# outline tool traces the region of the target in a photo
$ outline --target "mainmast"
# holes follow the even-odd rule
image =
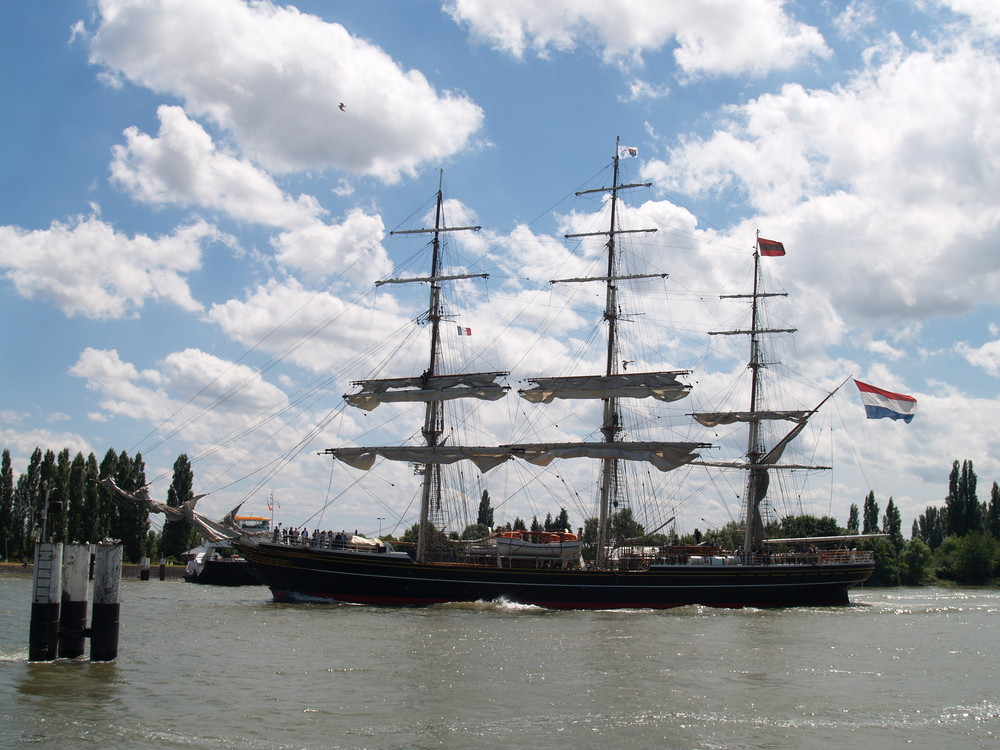
[[[603,317],[607,324],[605,376],[609,378],[618,374],[619,352],[618,335],[619,309],[617,299],[617,282],[623,277],[618,277],[618,258],[616,240],[618,234],[639,232],[648,233],[657,232],[656,228],[637,230],[620,230],[618,224],[618,211],[619,191],[639,187],[650,187],[652,183],[642,183],[625,185],[619,184],[621,150],[620,139],[616,137],[616,145],[613,160],[613,175],[612,186],[577,192],[576,196],[597,192],[611,192],[609,230],[605,233],[567,234],[567,238],[590,236],[597,234],[607,234],[607,274],[605,278],[606,300]],[[619,475],[619,458],[606,458],[602,460],[596,565],[603,568],[607,559],[609,537],[608,528],[611,504],[618,495]],[[604,443],[614,443],[618,441],[622,428],[618,396],[610,396],[603,399],[603,416],[601,430]],[[665,277],[665,274],[646,274],[626,277],[633,278]]]

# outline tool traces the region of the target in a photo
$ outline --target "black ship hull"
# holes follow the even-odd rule
[[[199,572],[185,574],[184,580],[190,583],[224,586],[237,586],[262,585],[262,581],[256,574],[251,566],[245,560],[226,560],[211,560],[204,563]]]
[[[832,564],[746,565],[655,565],[643,571],[600,571],[494,567],[454,563],[417,563],[402,555],[306,548],[264,543],[258,545],[234,544],[278,601],[327,600],[337,602],[400,606],[424,606],[438,603],[504,600],[556,609],[668,608],[694,604],[729,608],[752,607],[829,606],[850,604],[847,590],[868,580],[875,566],[869,561]]]

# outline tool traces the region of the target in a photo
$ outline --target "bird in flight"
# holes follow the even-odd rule
[[[339,105],[339,109],[342,111],[345,111],[345,105],[342,101]]]

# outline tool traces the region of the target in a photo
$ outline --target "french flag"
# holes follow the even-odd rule
[[[457,326],[458,334],[460,336],[471,336],[472,334],[471,328],[459,326]]]
[[[868,419],[888,418],[895,420],[901,419],[908,424],[913,418],[917,407],[917,400],[910,396],[889,391],[855,380],[855,384],[859,388]]]

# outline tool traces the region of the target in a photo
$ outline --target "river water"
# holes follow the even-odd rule
[[[774,610],[713,610],[694,606],[665,611],[564,612],[496,603],[401,609],[352,606],[274,604],[264,587],[228,589],[167,581],[124,581],[119,659],[113,663],[26,663],[31,594],[30,578],[0,578],[0,748],[69,748],[311,750],[334,748],[398,749],[599,748],[715,749],[720,748],[997,748],[1000,741],[1000,591],[993,589],[908,588],[856,590],[851,607]]]

